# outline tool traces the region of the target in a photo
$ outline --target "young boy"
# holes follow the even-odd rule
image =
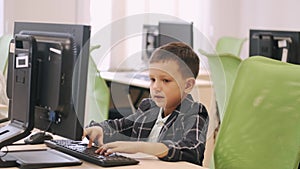
[[[151,80],[150,89],[151,98],[144,99],[141,103],[136,113],[122,119],[108,120],[99,123],[92,121],[89,126],[85,129],[83,137],[88,136],[90,140],[89,145],[90,147],[94,141],[99,145],[98,153],[107,155],[115,152],[132,153],[141,152],[157,156],[159,159],[167,161],[188,161],[202,166],[204,155],[205,145],[208,126],[208,114],[206,108],[200,103],[194,101],[189,93],[195,85],[195,80],[198,74],[199,68],[199,59],[196,53],[190,47],[183,43],[178,42],[174,42],[163,46],[154,51],[150,59],[149,68],[149,76]]]

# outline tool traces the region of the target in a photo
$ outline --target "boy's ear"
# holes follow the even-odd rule
[[[185,92],[186,93],[190,93],[195,85],[195,81],[196,83],[195,78],[187,78],[186,81],[185,86],[185,90],[184,88]]]

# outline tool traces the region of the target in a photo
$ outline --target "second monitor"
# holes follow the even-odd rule
[[[159,21],[158,25],[143,25],[143,45],[142,49],[143,53],[143,60],[147,61],[151,55],[154,50],[158,47],[166,44],[172,42],[183,42],[187,44],[193,48],[193,23],[183,22]]]
[[[193,23],[177,22],[159,22],[158,29],[159,33],[158,38],[158,46],[161,46],[171,42],[179,42],[177,41],[183,42],[187,44],[193,48]]]
[[[258,30],[252,29],[254,30],[250,30],[250,45],[249,49],[250,53],[249,54],[250,56],[259,55],[286,62],[297,64],[300,64],[300,32],[296,31],[290,31],[268,30]]]

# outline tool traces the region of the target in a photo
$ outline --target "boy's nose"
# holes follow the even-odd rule
[[[161,90],[161,86],[160,82],[157,82],[157,81],[153,83],[153,89],[156,90],[160,91]]]

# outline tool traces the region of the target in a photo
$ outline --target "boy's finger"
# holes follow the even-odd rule
[[[103,141],[103,137],[99,137],[98,140],[98,146],[102,146],[104,144]]]
[[[83,131],[82,140],[87,136],[87,134],[86,130]]]
[[[89,134],[89,130],[88,129],[84,129],[82,139],[87,138],[89,140],[88,147],[91,147],[93,143],[93,139],[90,138]]]
[[[92,147],[93,141],[90,139],[89,138],[88,148]]]

